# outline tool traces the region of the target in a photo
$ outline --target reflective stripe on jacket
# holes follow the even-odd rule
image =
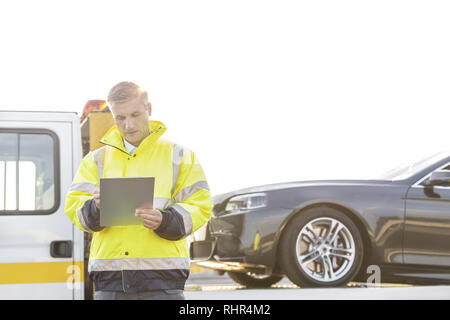
[[[93,233],[90,251],[89,273],[94,282],[96,291],[120,291],[135,292],[159,289],[182,289],[189,274],[189,252],[186,237],[194,232],[206,223],[211,216],[212,204],[211,196],[203,170],[194,153],[190,150],[161,138],[166,128],[160,121],[149,121],[151,134],[143,140],[131,156],[123,145],[122,137],[116,126],[112,127],[100,141],[104,146],[86,155],[83,159],[73,180],[72,185],[66,197],[65,212],[74,224],[83,231]],[[99,178],[128,177],[155,177],[154,208],[162,211],[163,219],[157,230],[151,230],[141,225],[105,227],[100,226],[99,212],[93,199],[93,193],[99,189]]]

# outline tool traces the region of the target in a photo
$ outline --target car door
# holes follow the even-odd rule
[[[64,213],[64,191],[69,187],[72,174],[72,123],[53,117],[55,121],[33,121],[33,118],[27,119],[27,113],[22,113],[20,120],[8,119],[3,113],[0,122],[0,299],[74,299],[73,277],[74,273],[73,244],[73,225]]]
[[[425,266],[446,267],[450,266],[450,186],[441,186],[427,187],[426,182],[431,174],[431,172],[412,186],[407,193],[405,213],[404,242],[404,248],[403,255],[405,264],[411,264],[421,266]],[[438,170],[450,170],[450,162],[439,168]]]

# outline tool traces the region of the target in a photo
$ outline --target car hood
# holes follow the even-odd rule
[[[366,186],[387,185],[391,185],[394,183],[390,180],[313,180],[309,181],[299,181],[293,182],[279,183],[257,186],[246,188],[241,189],[230,192],[217,195],[212,197],[214,204],[220,203],[232,196],[242,194],[273,191],[277,190],[301,187],[308,187],[331,186]]]

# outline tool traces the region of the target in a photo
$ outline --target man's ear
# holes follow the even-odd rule
[[[149,116],[151,116],[152,110],[152,106],[150,102],[148,102],[148,108]]]

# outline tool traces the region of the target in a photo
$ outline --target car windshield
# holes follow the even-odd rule
[[[406,179],[412,176],[416,173],[424,169],[428,166],[448,156],[450,154],[447,152],[440,152],[421,160],[411,164],[398,167],[385,173],[378,177],[378,179],[385,180],[399,180]]]

